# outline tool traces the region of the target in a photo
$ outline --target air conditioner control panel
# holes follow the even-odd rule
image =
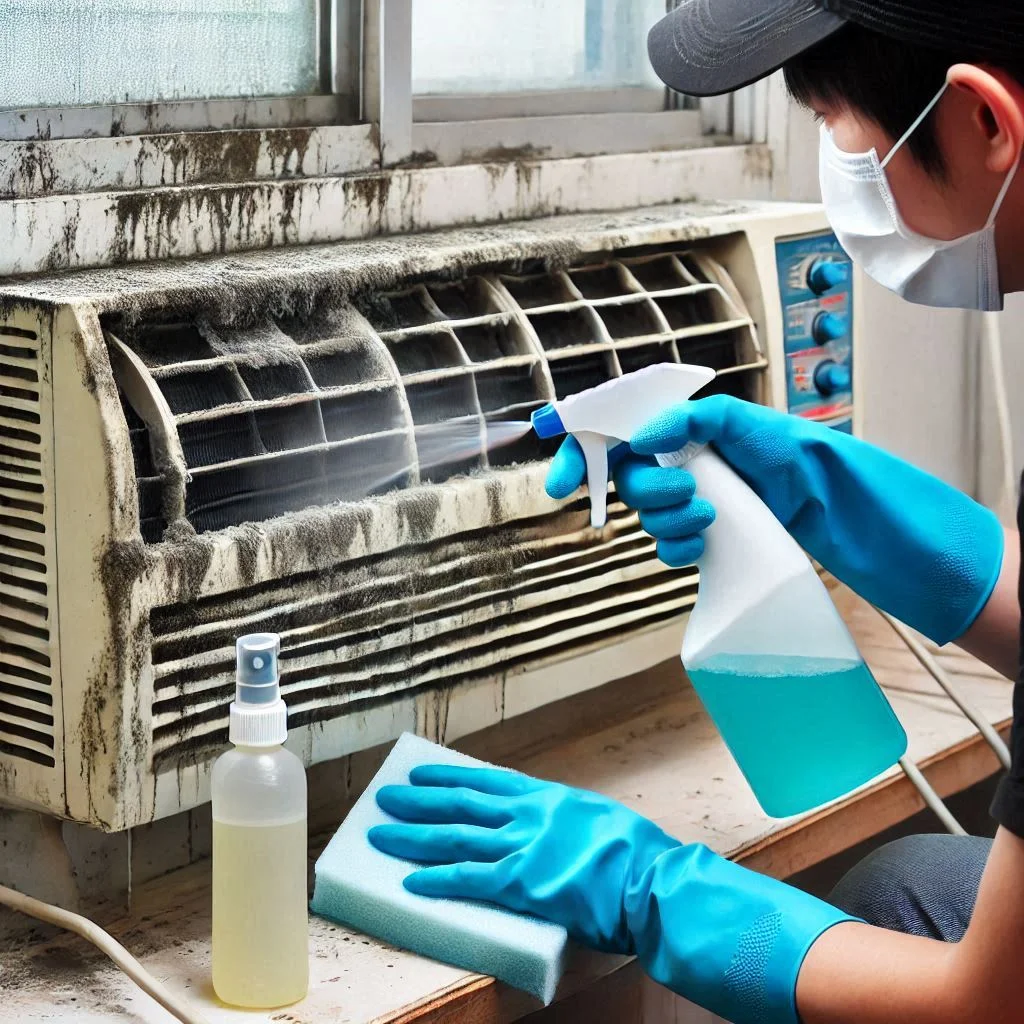
[[[776,241],[776,260],[783,316],[783,332],[788,409],[795,414],[826,422],[838,429],[851,431],[853,410],[853,278],[851,262],[831,232],[816,233]]]

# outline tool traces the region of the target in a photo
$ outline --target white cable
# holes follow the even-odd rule
[[[977,708],[967,699],[927,648],[901,623],[880,609],[876,609],[906,645],[925,669],[935,680],[947,695],[978,730],[989,745],[1004,768],[1010,770],[1010,753],[1006,744],[993,726]]]
[[[957,835],[967,835],[966,831],[959,823],[918,768],[908,757],[904,756],[900,759],[899,764],[909,780],[916,788],[926,804],[936,815],[950,834]]]
[[[127,950],[103,929],[85,917],[45,903],[4,886],[0,886],[0,903],[12,909],[74,933],[85,939],[109,957],[119,969],[182,1024],[209,1024],[208,1020],[185,999],[175,995],[149,974]]]
[[[981,316],[981,340],[988,354],[993,377],[993,387],[1000,442],[1002,467],[1000,492],[995,505],[1000,518],[1012,521],[1016,486],[1012,431],[1003,360],[1001,336],[997,314],[984,312]],[[948,696],[979,731],[1006,770],[1010,768],[1010,756],[1007,746],[993,726],[962,694],[929,650],[902,624],[880,609],[876,609]],[[949,833],[955,835],[967,835],[965,831],[918,768],[908,757],[904,756],[899,763],[906,776],[918,791],[925,803],[940,820]]]
[[[1002,465],[1000,491],[996,504],[996,511],[1004,521],[1013,523],[1015,510],[1016,480],[1012,427],[1006,383],[999,316],[996,312],[981,313],[981,336],[984,347],[987,351],[992,374],[994,401],[999,434]]]

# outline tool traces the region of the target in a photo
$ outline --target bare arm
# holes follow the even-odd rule
[[[958,945],[913,937],[860,924],[841,924],[824,933],[810,949],[801,970],[797,988],[798,1007],[803,1024],[1020,1024],[1024,1021],[1024,1002],[1020,999],[1021,965],[1024,961],[1024,840],[1000,828],[985,870],[973,917],[964,939]]]
[[[1017,531],[1006,531],[1006,537],[1002,570],[996,586],[986,605],[970,629],[956,641],[958,645],[1008,678],[1015,678],[1018,671],[1018,653],[1020,622],[1020,608],[1018,600],[1018,582],[1020,567],[1020,541]]]

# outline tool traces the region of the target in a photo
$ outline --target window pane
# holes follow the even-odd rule
[[[416,94],[454,94],[635,86],[661,87],[647,60],[646,37],[649,27],[666,13],[666,0],[413,0],[413,89]]]
[[[44,106],[183,99],[301,94],[317,91],[317,0],[0,0],[0,107]]]

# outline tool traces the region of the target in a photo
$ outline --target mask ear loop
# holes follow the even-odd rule
[[[1022,151],[1018,151],[1017,157],[1013,166],[1008,173],[1001,187],[985,225],[985,229],[992,227],[1010,187],[1016,175],[1021,163],[1022,155]]]
[[[910,126],[894,145],[886,156],[880,162],[880,167],[884,170],[892,158],[921,124],[943,96],[948,87],[948,82],[944,82],[941,88]]]

